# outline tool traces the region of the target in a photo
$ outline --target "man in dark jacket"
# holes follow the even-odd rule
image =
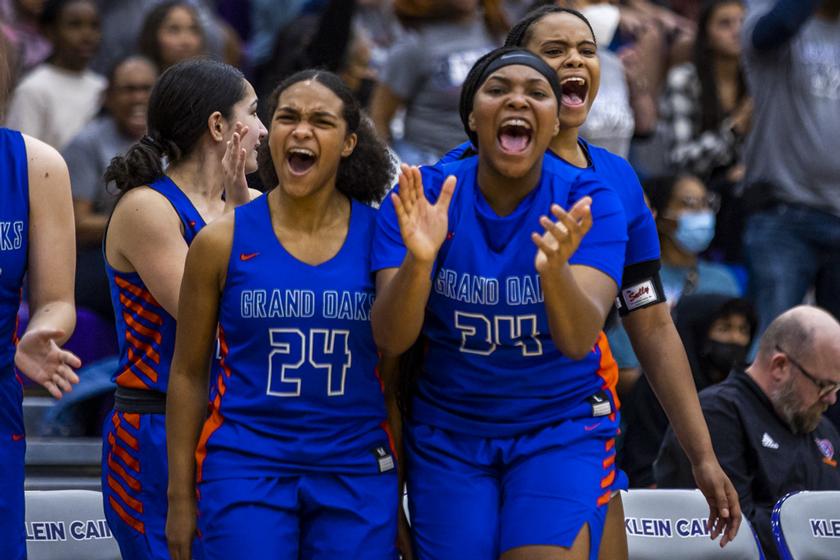
[[[719,461],[738,491],[742,510],[755,528],[768,558],[778,558],[771,531],[770,518],[774,503],[788,492],[802,490],[840,490],[840,473],[836,451],[840,449],[840,435],[823,414],[828,407],[836,402],[840,381],[840,324],[829,314],[815,307],[801,306],[784,313],[772,322],[761,339],[756,360],[745,372],[735,371],[724,381],[701,392],[700,401]],[[663,488],[694,488],[691,468],[669,428],[654,467],[657,485]]]

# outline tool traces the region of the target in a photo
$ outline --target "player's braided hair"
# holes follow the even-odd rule
[[[348,134],[354,133],[358,136],[356,146],[350,155],[342,158],[337,171],[336,184],[337,190],[350,198],[365,203],[380,202],[390,186],[395,163],[387,147],[378,136],[369,118],[363,113],[357,100],[347,85],[334,73],[324,70],[309,69],[298,72],[283,80],[272,93],[269,99],[268,116],[272,118],[282,93],[296,83],[306,81],[316,81],[330,90],[342,101],[342,116],[346,123]],[[272,158],[268,141],[262,143],[258,153],[259,174],[266,188],[272,188],[278,185],[279,181]]]
[[[509,30],[505,42],[505,46],[517,46],[522,47],[528,43],[532,26],[546,16],[555,13],[568,13],[579,18],[585,23],[592,33],[594,41],[595,36],[593,28],[587,18],[579,11],[554,5],[547,5],[533,10],[527,14]]]

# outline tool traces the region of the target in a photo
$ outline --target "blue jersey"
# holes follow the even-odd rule
[[[220,371],[211,384],[211,413],[204,426],[197,451],[199,480],[310,473],[314,471],[350,474],[373,474],[393,468],[392,449],[387,431],[384,397],[377,370],[378,356],[369,319],[375,292],[374,278],[370,271],[370,245],[375,226],[375,210],[353,200],[347,237],[337,255],[317,267],[304,263],[287,252],[274,234],[267,195],[236,209],[232,248],[219,310]]]
[[[16,342],[17,314],[20,305],[23,280],[27,265],[28,240],[29,202],[28,167],[24,140],[20,132],[0,128],[0,377],[11,376]]]
[[[660,259],[660,251],[658,235],[654,219],[644,199],[643,189],[633,168],[625,159],[603,148],[590,144],[579,137],[579,142],[587,153],[591,161],[591,169],[604,183],[615,191],[621,202],[626,216],[628,237],[625,258],[625,267],[649,261],[654,261]],[[441,158],[438,165],[456,161],[472,148],[468,141],[453,149]],[[579,169],[548,150],[546,154],[558,162],[573,169]]]
[[[166,392],[169,378],[169,372],[174,350],[176,320],[159,304],[137,272],[122,272],[111,267],[106,258],[106,270],[108,274],[120,353],[118,368],[113,378],[116,384],[124,387]],[[165,197],[176,211],[183,225],[183,235],[188,246],[205,222],[184,192],[166,175],[147,186]]]
[[[510,215],[500,217],[489,207],[476,183],[477,157],[444,165],[421,168],[426,196],[435,201],[446,176],[455,175],[457,184],[449,213],[449,233],[438,255],[423,328],[426,344],[424,362],[412,408],[416,421],[459,433],[497,437],[518,435],[570,418],[592,416],[593,410],[587,399],[603,390],[610,394],[615,409],[614,388],[617,372],[603,337],[585,358],[576,362],[564,356],[552,343],[539,276],[533,263],[537,250],[530,237],[531,232],[542,231],[538,217],[548,215],[552,202],[568,209],[577,197],[592,196],[593,225],[569,263],[597,268],[620,285],[626,241],[626,223],[620,201],[613,191],[596,180],[589,171],[570,168],[544,157],[541,181]],[[374,246],[373,271],[400,266],[405,253],[392,203],[388,197],[380,209]]]

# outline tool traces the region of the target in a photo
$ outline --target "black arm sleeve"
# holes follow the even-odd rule
[[[751,42],[755,49],[761,51],[770,50],[781,46],[794,37],[802,26],[814,13],[822,0],[778,0],[774,7],[758,19],[752,31]]]
[[[660,260],[656,259],[639,263],[625,267],[622,279],[622,286],[618,293],[616,303],[619,313],[623,317],[634,311],[666,301],[663,287],[659,272],[661,266]]]

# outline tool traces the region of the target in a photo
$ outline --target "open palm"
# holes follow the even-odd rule
[[[556,223],[544,215],[539,222],[545,230],[543,234],[532,233],[532,239],[538,249],[535,258],[535,267],[538,273],[542,274],[548,271],[557,269],[565,265],[578,248],[582,239],[592,226],[591,201],[590,197],[584,197],[575,204],[567,214],[557,203],[552,205],[551,212],[557,219]]]
[[[411,255],[421,261],[433,261],[448,233],[448,211],[455,187],[456,179],[452,175],[445,180],[439,197],[435,204],[430,203],[424,193],[420,169],[402,164],[399,180],[399,192],[391,195],[404,244]]]
[[[61,398],[62,394],[71,390],[71,384],[79,383],[79,379],[74,370],[82,365],[79,358],[69,351],[63,350],[56,344],[55,339],[61,338],[65,334],[58,330],[50,329],[32,329],[24,334],[18,343],[15,358],[15,364],[20,371],[29,378],[45,387],[55,398]]]

